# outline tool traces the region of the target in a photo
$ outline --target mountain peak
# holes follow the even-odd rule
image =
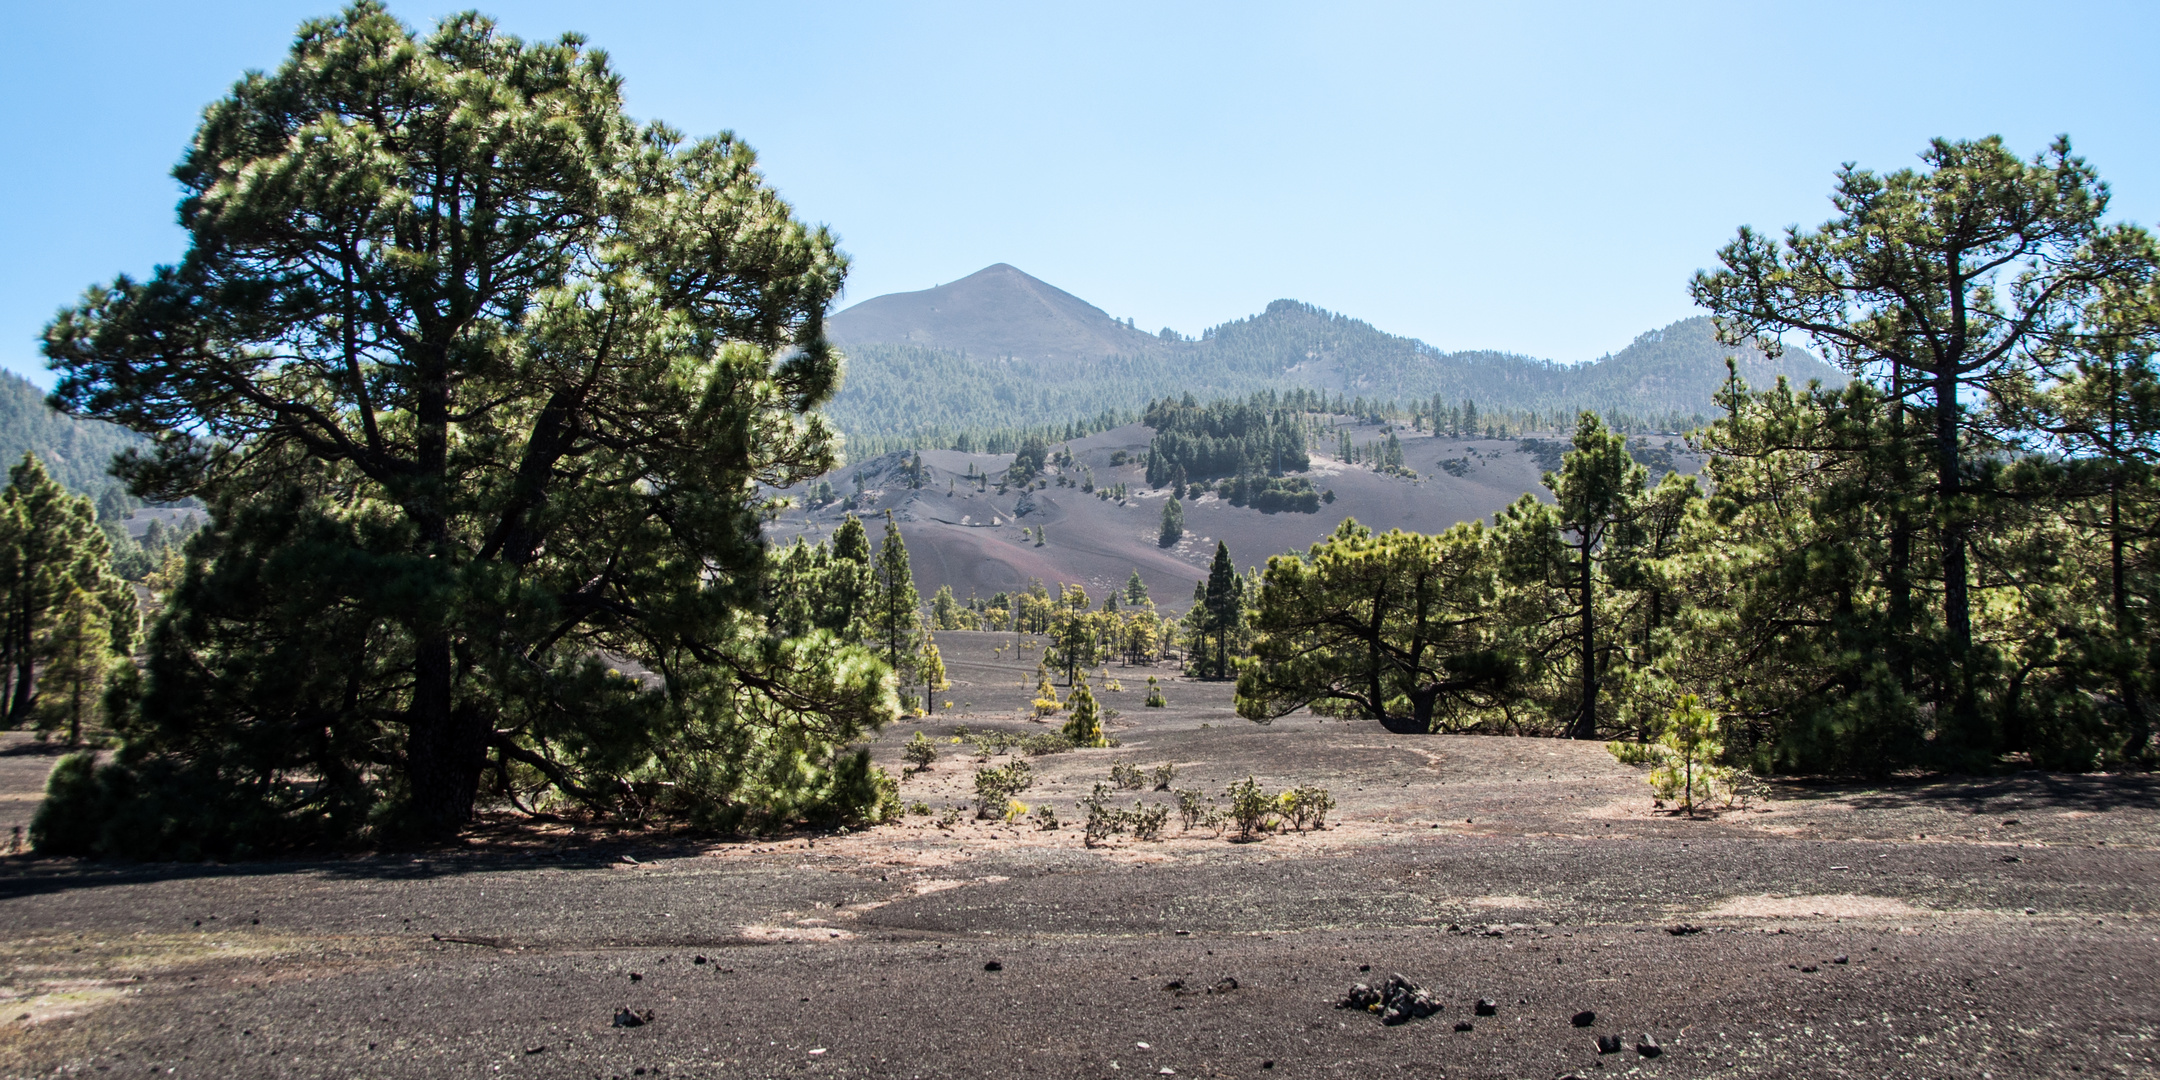
[[[865,344],[904,344],[989,357],[1010,357],[1039,361],[1072,361],[1144,353],[1163,344],[1155,337],[1115,320],[1099,308],[1001,261],[958,280],[929,289],[881,295],[854,305],[832,316],[826,325],[830,339],[842,346]]]

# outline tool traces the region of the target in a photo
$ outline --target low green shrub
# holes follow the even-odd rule
[[[1303,831],[1308,825],[1315,830],[1324,828],[1325,814],[1337,805],[1325,788],[1312,785],[1301,785],[1282,793],[1279,798],[1281,816],[1294,828]]]
[[[1172,782],[1177,772],[1177,766],[1173,763],[1165,762],[1156,766],[1151,772],[1152,789],[1160,791],[1169,790]]]
[[[1148,841],[1160,840],[1169,817],[1170,809],[1166,804],[1136,804],[1133,809],[1127,812],[1129,825],[1136,839]]]
[[[1015,796],[1033,785],[1032,767],[1024,760],[1016,759],[1001,767],[987,767],[976,770],[974,778],[978,819],[993,819],[1005,816]]]
[[[1127,821],[1121,811],[1111,808],[1108,804],[1111,788],[1107,784],[1097,782],[1089,796],[1082,798],[1081,803],[1087,814],[1083,829],[1084,845],[1091,848],[1124,830]]]
[[[938,755],[936,745],[918,730],[903,746],[902,756],[910,765],[913,771],[928,771]]]
[[[1188,832],[1200,825],[1213,825],[1220,819],[1213,799],[1196,790],[1188,789],[1177,789],[1175,796],[1183,830]]]
[[[1030,756],[1040,756],[1067,752],[1074,749],[1072,741],[1061,732],[1042,732],[1026,736],[1017,745],[1020,750]]]
[[[1252,840],[1271,828],[1279,804],[1277,800],[1266,795],[1253,777],[1249,776],[1243,780],[1235,782],[1227,788],[1225,794],[1230,820],[1238,828],[1238,839]]]

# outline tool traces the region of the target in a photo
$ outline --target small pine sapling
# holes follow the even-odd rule
[[[1146,785],[1146,781],[1141,771],[1129,762],[1119,761],[1112,763],[1110,770],[1110,782],[1120,789],[1137,790]]]
[[[1039,666],[1039,679],[1033,706],[1037,719],[1044,719],[1057,713],[1065,707],[1065,703],[1060,700],[1047,672]]]
[[[1664,720],[1657,745],[1664,759],[1647,778],[1661,801],[1679,800],[1686,815],[1695,817],[1697,801],[1710,801],[1718,791],[1731,789],[1732,770],[1714,763],[1723,754],[1716,715],[1702,706],[1696,694],[1683,695]]]
[[[1065,737],[1075,747],[1091,748],[1107,745],[1101,724],[1101,711],[1086,682],[1081,680],[1072,690],[1067,703],[1070,715],[1062,730]]]
[[[1154,767],[1150,774],[1153,790],[1161,791],[1170,789],[1171,783],[1177,772],[1177,766],[1170,762],[1165,762]]]
[[[1167,703],[1162,693],[1160,685],[1156,676],[1150,675],[1148,679],[1148,695],[1144,703],[1145,707],[1161,708],[1165,707]]]
[[[1034,815],[1038,831],[1049,831],[1059,829],[1060,823],[1053,807],[1046,803],[1036,808]]]

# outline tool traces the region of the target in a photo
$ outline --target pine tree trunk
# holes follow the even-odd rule
[[[1949,640],[1950,684],[1942,689],[1949,696],[1948,707],[1967,749],[1984,752],[1992,748],[1972,744],[1980,736],[1977,705],[1973,691],[1967,530],[1957,505],[1963,493],[1958,450],[1958,386],[1954,367],[1946,363],[1936,382],[1935,448],[1940,511],[1945,517],[1941,540],[1944,587],[1944,621]]]
[[[1911,575],[1912,522],[1901,500],[1910,489],[1909,460],[1905,444],[1906,424],[1901,367],[1893,371],[1892,422],[1891,445],[1896,457],[1893,468],[1895,495],[1900,507],[1892,513],[1888,576],[1888,608],[1892,631],[1889,642],[1890,662],[1901,689],[1910,694],[1914,687],[1911,641],[1912,620]]]
[[[486,754],[484,732],[476,716],[461,713],[452,706],[453,673],[452,644],[448,632],[435,632],[423,636],[416,650],[414,692],[408,715],[407,755],[415,826],[424,837],[451,836],[469,822]]]
[[[1596,672],[1594,586],[1590,534],[1586,531],[1582,538],[1579,585],[1580,597],[1581,703],[1573,737],[1579,739],[1594,739],[1596,735],[1596,712],[1598,685]]]
[[[414,689],[408,712],[407,763],[411,787],[413,825],[424,837],[452,836],[469,822],[486,756],[485,730],[478,715],[458,712],[452,702],[455,676],[451,630],[439,627],[415,628]],[[446,558],[452,549],[447,513],[442,503],[447,472],[449,401],[444,357],[438,352],[428,357],[436,375],[422,384],[415,411],[417,423],[416,484],[407,494],[407,513],[414,519],[422,548],[436,559]]]
[[[13,649],[15,656],[15,668],[12,697],[8,712],[9,727],[17,726],[28,718],[34,703],[35,677],[31,611],[35,608],[30,598],[26,597],[16,605],[13,615]],[[26,585],[26,590],[34,587]]]

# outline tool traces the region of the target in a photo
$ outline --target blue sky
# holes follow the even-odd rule
[[[2160,65],[2151,58],[2160,5],[2123,3],[1507,4],[908,4],[514,3],[483,5],[511,32],[537,38],[576,29],[613,55],[634,113],[698,133],[731,128],[760,150],[767,174],[808,219],[832,225],[856,261],[845,302],[952,280],[993,262],[1008,261],[1142,326],[1195,332],[1289,296],[1449,348],[1502,348],[1571,362],[1593,358],[1691,311],[1683,286],[1740,224],[1819,223],[1840,161],[1890,169],[1909,163],[1930,137],[2000,134],[2027,155],[2065,131],[2116,190],[2115,218],[2160,222]],[[176,259],[183,249],[170,170],[203,108],[246,69],[275,67],[299,21],[330,4],[262,2],[12,4],[0,73],[0,138],[12,149],[0,185],[0,364],[46,382],[34,340],[44,322],[89,283]],[[403,0],[392,11],[425,26],[454,6]]]

